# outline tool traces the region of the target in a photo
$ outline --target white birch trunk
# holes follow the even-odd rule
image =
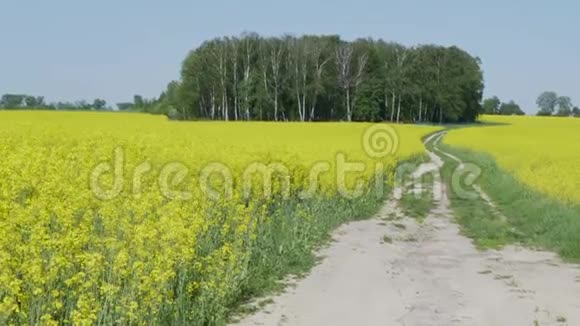
[[[350,91],[348,88],[346,91],[346,99],[347,117],[347,121],[350,122],[352,121],[352,116],[350,104]]]
[[[393,122],[394,122],[394,117],[396,102],[396,94],[393,90],[392,92],[392,99],[391,112],[390,121]]]
[[[401,122],[400,121],[401,104],[401,97],[400,95],[398,101],[397,118],[397,123]]]

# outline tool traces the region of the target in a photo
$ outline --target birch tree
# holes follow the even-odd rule
[[[380,40],[362,39],[352,42],[341,41],[338,36],[290,36],[263,38],[255,34],[244,34],[240,37],[219,38],[206,42],[191,52],[183,63],[181,79],[164,93],[172,95],[149,101],[141,109],[150,112],[165,112],[173,108],[179,111],[177,119],[228,119],[293,120],[356,120],[405,122],[422,121],[438,122],[473,121],[481,109],[483,78],[479,59],[456,47],[446,47],[433,45],[409,47]]]
[[[242,36],[243,50],[242,66],[243,74],[243,78],[241,88],[243,99],[243,105],[244,117],[247,121],[251,119],[250,99],[251,91],[251,77],[255,47],[258,37],[254,34],[251,34]]]
[[[233,110],[234,116],[234,120],[238,120],[239,110],[239,100],[238,95],[239,91],[238,74],[239,53],[240,45],[240,41],[236,38],[232,38],[230,41],[230,50],[231,66],[232,68],[231,73],[233,80],[232,90],[233,94],[233,103],[234,107]]]
[[[352,121],[352,111],[351,92],[357,88],[362,81],[363,75],[367,60],[367,56],[366,52],[361,54],[355,59],[353,46],[350,44],[341,44],[336,51],[336,60],[338,68],[338,84],[343,90],[345,94],[345,100],[347,121]]]
[[[310,102],[309,119],[310,121],[314,120],[316,107],[319,93],[324,90],[323,83],[325,68],[331,61],[332,57],[325,55],[324,50],[330,47],[329,41],[323,41],[316,39],[309,39],[307,45],[308,43],[309,60],[311,61],[312,79],[311,88],[312,86],[312,98]]]

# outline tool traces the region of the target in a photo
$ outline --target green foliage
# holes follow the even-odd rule
[[[3,95],[0,101],[0,107],[9,109],[20,108],[24,106],[24,103],[26,95],[8,94],[4,94],[6,95]]]
[[[92,107],[93,109],[98,111],[106,109],[106,101],[102,99],[94,99]]]
[[[537,115],[544,116],[548,116],[553,114],[558,101],[558,96],[555,92],[551,91],[546,91],[539,95],[536,101],[536,103],[540,109]]]
[[[510,173],[500,168],[490,155],[454,148],[443,144],[442,149],[455,155],[467,162],[473,162],[483,169],[477,182],[491,198],[497,208],[506,219],[503,219],[481,199],[462,199],[450,192],[451,205],[465,233],[474,239],[477,245],[485,248],[496,247],[512,243],[518,243],[543,248],[557,252],[564,258],[575,261],[580,260],[580,243],[577,238],[580,233],[580,206],[573,204],[569,204],[552,199],[522,184]],[[446,164],[442,172],[444,178],[448,183],[457,163],[443,155]]]
[[[496,114],[500,114],[500,107],[501,103],[500,99],[496,96],[492,97],[484,100],[482,107],[484,115],[485,114],[491,115]]]
[[[480,61],[459,48],[429,45],[409,48],[380,40],[364,39],[348,42],[341,40],[338,36],[262,37],[256,34],[244,34],[239,37],[227,37],[210,40],[190,52],[183,62],[180,81],[169,85],[167,90],[159,99],[160,113],[172,112],[180,119],[265,120],[339,120],[420,122],[424,121],[439,122],[473,121],[479,115],[483,83]]]
[[[0,100],[0,109],[23,110],[110,110],[110,108],[106,106],[106,101],[102,99],[95,99],[91,104],[83,100],[75,102],[66,102],[46,103],[43,96],[37,96],[13,94],[4,94]]]
[[[572,115],[577,116],[580,114],[578,108],[573,106],[571,98],[567,96],[559,96],[556,92],[548,91],[540,94],[536,102],[540,109],[537,115],[542,116],[550,116],[555,113],[556,116],[567,117]]]
[[[250,270],[238,297],[233,305],[264,294],[280,287],[279,281],[289,274],[299,275],[310,269],[317,262],[314,253],[316,248],[330,239],[330,232],[340,225],[348,221],[365,219],[373,215],[383,202],[383,198],[377,198],[376,194],[370,192],[358,200],[351,200],[339,198],[319,199],[297,202],[289,201],[273,212],[270,223],[260,226],[255,247],[250,258]],[[302,219],[314,216],[311,223],[304,223]],[[302,213],[296,214],[297,206]]]
[[[521,110],[520,105],[516,104],[513,100],[507,103],[502,103],[499,110],[499,114],[502,115],[525,115],[525,113]]]
[[[143,97],[140,95],[134,95],[133,105],[136,107],[143,107],[145,103],[144,102]]]
[[[422,222],[432,210],[434,206],[434,198],[432,190],[434,183],[434,178],[432,174],[428,173],[420,177],[421,189],[414,189],[415,184],[406,190],[403,194],[399,203],[406,215],[417,219]]]
[[[572,102],[570,98],[571,97],[563,96],[558,98],[557,104],[558,106],[558,110],[556,114],[559,116],[570,116],[572,113]]]
[[[134,103],[130,102],[121,102],[116,104],[118,109],[121,111],[126,111],[130,110],[134,107]]]
[[[44,102],[44,97],[40,96],[37,97],[33,96],[25,96],[24,100],[26,108],[35,108],[42,107],[45,105]]]
[[[502,103],[496,95],[492,97],[484,100],[482,108],[484,114],[493,115],[525,115],[525,112],[521,109],[519,105],[512,100],[507,103]]]

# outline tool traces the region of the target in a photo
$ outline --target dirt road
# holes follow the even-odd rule
[[[398,206],[396,196],[390,199],[373,219],[344,225],[335,232],[335,242],[319,253],[324,259],[309,275],[292,286],[255,314],[246,317],[236,324],[241,326],[264,325],[295,325],[299,326],[340,325],[519,325],[580,325],[580,270],[578,266],[562,263],[554,254],[515,247],[507,247],[500,251],[478,251],[467,237],[461,236],[459,226],[454,223],[444,185],[436,181],[433,190],[441,192],[435,207],[423,223],[404,216]],[[444,163],[435,153],[429,153],[432,161],[421,166],[417,173],[436,170]]]

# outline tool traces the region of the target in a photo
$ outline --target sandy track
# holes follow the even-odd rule
[[[578,266],[562,263],[554,254],[515,247],[509,247],[499,251],[478,251],[467,238],[461,235],[458,226],[453,222],[445,187],[437,180],[434,191],[442,191],[437,206],[421,224],[401,214],[394,195],[373,219],[343,225],[334,234],[335,242],[319,253],[324,259],[307,277],[299,281],[258,312],[241,320],[237,325],[247,326],[256,325],[335,325],[580,325],[580,270]],[[421,166],[418,173],[437,169],[443,162],[433,153],[429,153],[432,161]],[[391,221],[394,212],[399,218]]]

